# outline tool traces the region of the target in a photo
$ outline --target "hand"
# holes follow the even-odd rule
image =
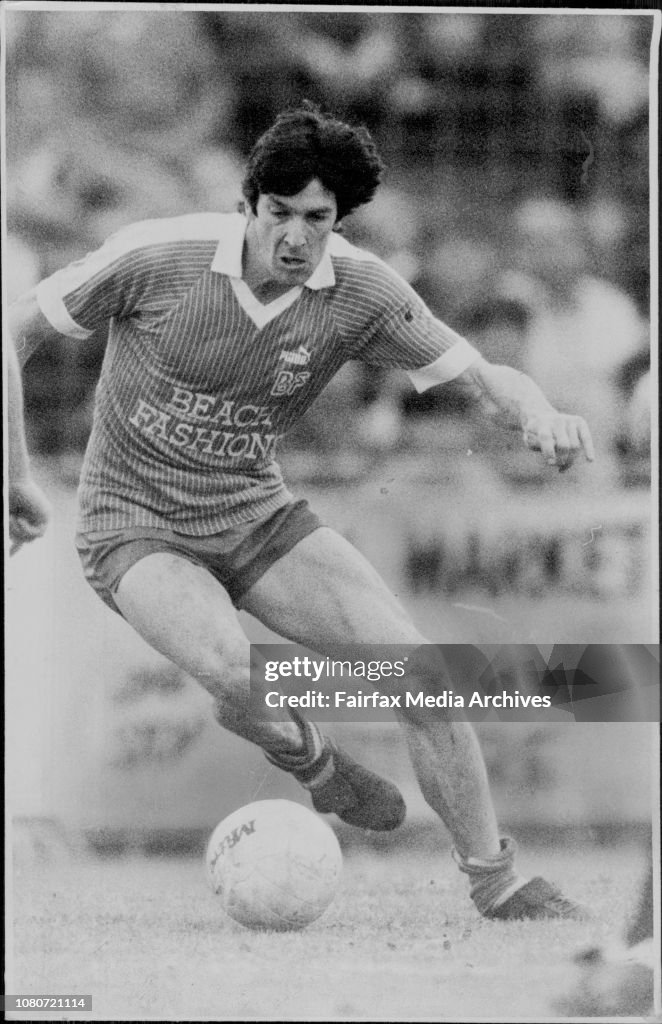
[[[579,452],[583,451],[586,459],[591,462],[596,458],[589,428],[581,417],[561,413],[551,410],[530,415],[523,425],[524,442],[533,450],[541,452],[549,466],[558,466],[560,472],[569,469]]]
[[[10,555],[14,555],[24,543],[29,542],[43,535],[50,517],[50,506],[42,491],[32,479],[28,478],[19,482],[10,483],[8,499],[10,522],[9,527],[10,543]]]

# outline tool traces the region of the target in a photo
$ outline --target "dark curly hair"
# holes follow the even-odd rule
[[[254,213],[260,194],[295,195],[316,178],[335,195],[340,220],[359,206],[369,202],[373,197],[380,180],[383,164],[368,130],[363,127],[353,127],[322,112],[314,104],[306,103],[300,107],[282,112],[271,127],[260,137],[250,154],[242,187],[243,195]]]

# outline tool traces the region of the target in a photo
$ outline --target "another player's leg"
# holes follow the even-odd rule
[[[569,1017],[583,1016],[604,1019],[618,1016],[653,1018],[655,997],[655,972],[659,967],[659,950],[654,941],[654,906],[652,852],[649,846],[647,864],[632,919],[628,921],[623,938],[605,946],[592,946],[579,951],[572,957],[573,973],[568,991],[556,1000],[554,1008],[557,1013]]]
[[[652,848],[647,849],[647,865],[643,875],[640,890],[632,918],[628,923],[625,936],[625,943],[627,947],[634,947],[653,938],[654,934],[654,908],[653,871]]]
[[[499,836],[482,755],[470,723],[433,718],[412,710],[401,718],[416,774],[427,801],[443,820],[453,837],[458,865],[470,878],[472,898],[483,915],[507,918],[577,916],[580,910],[541,878],[528,882],[514,870],[515,843]],[[244,597],[243,606],[279,634],[322,653],[333,653],[334,644],[351,643],[425,645],[425,640],[371,565],[350,544],[332,530],[322,528],[309,535],[269,569]],[[429,677],[420,679],[422,688],[432,683]],[[431,684],[439,687],[439,677]]]
[[[218,723],[263,748],[270,760],[291,773],[316,796],[316,783],[328,776],[335,749],[314,724],[301,719],[284,718],[277,710],[270,712],[265,702],[260,699],[260,716],[252,714],[250,687],[250,646],[238,622],[235,610],[226,591],[206,569],[173,553],[157,552],[142,558],[128,569],[121,580],[113,600],[126,619],[149,644],[197,680],[213,695]],[[322,794],[320,810],[333,811],[348,822],[375,829],[390,829],[401,823],[405,812],[404,802],[396,787],[356,764],[364,786],[371,794],[370,808],[356,818],[357,797],[350,785],[337,773],[333,796]]]

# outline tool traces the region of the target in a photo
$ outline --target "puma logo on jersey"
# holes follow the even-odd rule
[[[303,366],[309,362],[312,354],[302,345],[300,345],[297,351],[282,350],[279,359],[286,363]]]

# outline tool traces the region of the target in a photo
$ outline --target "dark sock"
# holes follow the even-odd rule
[[[488,858],[462,858],[455,849],[451,853],[461,871],[469,876],[470,884],[470,896],[481,914],[485,914],[497,908],[526,883],[526,879],[519,875],[514,869],[514,859],[517,847],[515,841],[509,838],[502,838],[500,842],[501,848],[500,853]]]
[[[289,753],[265,751],[267,759],[275,765],[286,771],[301,771],[313,766],[321,756],[324,750],[324,740],[317,726],[296,713],[292,713],[291,717],[300,730],[303,741],[303,749],[295,753]]]

